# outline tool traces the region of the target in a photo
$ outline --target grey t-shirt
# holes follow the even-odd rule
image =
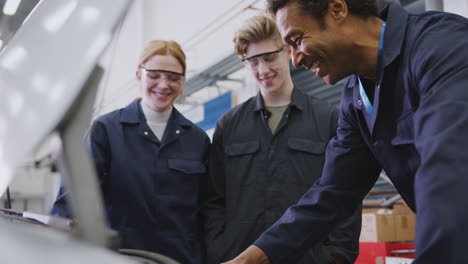
[[[279,106],[275,107],[269,106],[265,106],[266,108],[271,114],[270,118],[268,120],[268,125],[272,133],[274,133],[281,120],[282,117],[288,105],[283,105],[285,106]]]

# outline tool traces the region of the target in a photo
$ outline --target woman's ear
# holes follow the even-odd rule
[[[181,82],[181,86],[182,88],[180,93],[183,94],[183,93],[185,86],[186,81],[186,77],[183,77],[182,81]]]
[[[136,74],[136,79],[139,81],[141,81],[141,73],[140,69],[138,69],[135,74]]]

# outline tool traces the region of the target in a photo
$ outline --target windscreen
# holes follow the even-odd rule
[[[128,1],[124,0],[43,0],[38,3],[0,53],[0,196],[4,192],[12,176],[13,169],[23,162],[48,134],[56,128],[76,98],[94,67],[98,58],[108,43],[117,24],[127,7]]]

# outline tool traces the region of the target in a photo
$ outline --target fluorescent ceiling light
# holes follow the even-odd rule
[[[21,1],[22,0],[7,0],[7,1],[4,6],[3,11],[4,14],[7,15],[14,15],[16,12]]]

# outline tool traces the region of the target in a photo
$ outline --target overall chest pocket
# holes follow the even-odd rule
[[[176,171],[191,175],[196,174],[205,174],[207,171],[205,165],[200,161],[192,160],[172,159],[168,159],[168,168]]]
[[[225,162],[226,162],[225,171],[227,183],[235,186],[242,185],[249,185],[255,181],[256,167],[259,164],[254,161],[255,154],[259,152],[260,146],[259,141],[246,141],[248,142],[233,143],[225,146],[224,153],[226,157]]]
[[[285,175],[288,175],[288,182],[300,184],[305,190],[318,180],[322,172],[325,159],[325,152],[327,144],[326,142],[318,141],[314,141],[309,139],[297,138],[288,138],[288,146],[290,155],[289,162],[292,171],[288,173],[285,172]]]
[[[207,171],[206,166],[200,161],[195,160],[173,159],[167,159],[167,170],[165,174],[160,174],[158,182],[158,189],[160,194],[169,195],[176,195],[190,199],[196,199],[199,192],[200,179]]]
[[[224,151],[226,155],[231,157],[236,156],[240,156],[249,154],[253,154],[257,152],[259,148],[259,143],[256,141],[250,141],[248,142],[236,143],[230,144],[226,146]]]
[[[413,117],[414,113],[413,111],[409,111],[403,115],[398,120],[396,124],[396,130],[395,128],[396,133],[394,137],[392,138],[391,143],[393,146],[397,146],[409,144],[414,144],[414,132]]]
[[[308,139],[296,138],[289,138],[288,141],[288,146],[291,150],[303,152],[315,155],[323,155],[326,149],[327,143],[318,141],[313,141]]]
[[[397,121],[396,128],[396,133],[391,140],[391,144],[393,149],[393,153],[391,160],[391,164],[387,164],[388,169],[391,170],[392,174],[397,176],[393,179],[395,186],[413,186],[414,175],[420,163],[420,158],[415,146],[414,124],[413,121],[414,111],[410,111],[405,114]]]

